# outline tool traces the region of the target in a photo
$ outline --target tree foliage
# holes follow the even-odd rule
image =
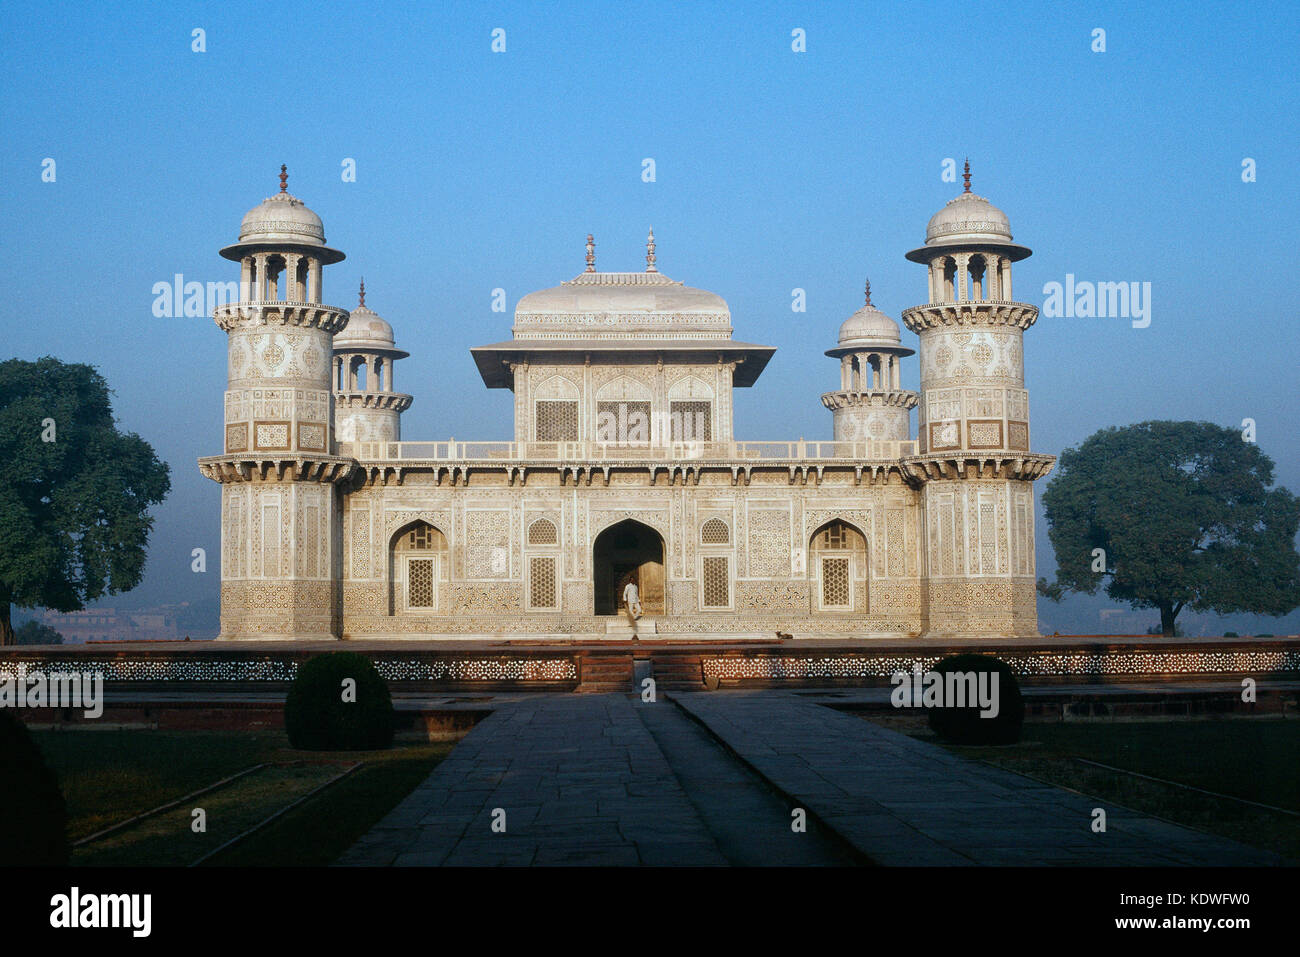
[[[1173,635],[1177,615],[1184,610],[1283,615],[1300,605],[1300,557],[1294,544],[1300,521],[1300,499],[1283,487],[1273,488],[1273,463],[1254,442],[1246,442],[1238,431],[1205,422],[1152,421],[1098,431],[1076,449],[1066,450],[1042,498],[1058,568],[1055,582],[1039,581],[1039,591],[1056,601],[1069,591],[1094,594],[1104,585],[1108,597],[1141,608],[1160,609],[1162,634]]]
[[[0,511],[0,644],[13,642],[9,605],[72,611],[101,596],[128,590],[139,584],[144,568],[148,537],[154,523],[147,510],[164,499],[170,488],[168,468],[138,434],[119,432],[114,423],[107,383],[93,367],[46,357],[34,362],[12,359],[0,363]]]
[[[55,645],[63,643],[63,636],[56,629],[35,620],[29,620],[14,630],[15,643],[19,645]]]

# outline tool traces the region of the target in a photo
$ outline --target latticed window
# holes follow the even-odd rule
[[[572,401],[538,400],[536,404],[536,441],[544,442],[578,441],[578,402]]]
[[[630,400],[597,401],[595,441],[619,445],[649,444],[651,436],[651,405],[650,401]]]
[[[555,556],[535,556],[530,559],[530,606],[536,608],[557,608],[556,561]]]
[[[533,522],[528,529],[528,545],[558,545],[558,532],[554,523],[545,519],[540,519]]]
[[[670,407],[671,437],[673,441],[711,441],[711,403],[707,401],[672,401]]]
[[[434,559],[408,559],[407,569],[408,581],[408,608],[434,608]]]
[[[729,559],[725,556],[704,556],[702,560],[702,571],[703,585],[702,606],[706,608],[725,608],[730,605],[729,588]]]
[[[820,547],[830,549],[845,549],[851,547],[848,527],[843,523],[837,521],[828,526],[821,536]]]
[[[704,523],[701,532],[701,543],[706,544],[727,544],[730,540],[729,527],[723,520],[714,518]]]
[[[425,524],[419,524],[407,534],[407,548],[415,550],[425,550],[433,547],[432,532],[431,527]]]
[[[850,558],[823,558],[822,563],[822,604],[826,607],[846,608],[851,606],[850,579]]]

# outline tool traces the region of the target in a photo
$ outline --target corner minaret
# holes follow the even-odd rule
[[[360,285],[358,307],[352,311],[347,327],[335,335],[333,345],[334,379],[334,426],[337,441],[343,443],[400,441],[400,415],[413,403],[412,395],[394,392],[396,360],[410,356],[407,352],[397,349],[391,325],[366,306],[364,278]]]
[[[340,635],[340,612],[333,582],[340,572],[338,484],[350,476],[356,463],[334,454],[331,417],[333,336],[350,320],[347,310],[322,304],[322,266],[342,261],[344,253],[326,246],[321,219],[287,190],[287,170],[281,166],[280,190],[243,216],[238,242],[219,251],[224,258],[241,264],[240,300],[215,309],[214,320],[228,335],[228,387],[225,395],[224,454],[199,460],[200,471],[222,485],[221,638],[331,638]]]
[[[901,360],[915,351],[902,345],[899,325],[872,304],[870,282],[865,282],[865,304],[840,326],[836,348],[825,351],[826,356],[841,359],[840,389],[822,395],[822,403],[833,412],[835,442],[862,442],[876,440],[905,440],[910,438],[910,410],[918,404],[918,394],[901,388]]]
[[[1055,458],[1030,452],[1028,397],[1024,387],[1023,332],[1037,320],[1037,307],[1012,300],[1011,265],[1030,256],[1030,249],[1014,243],[1006,214],[970,190],[970,163],[966,163],[964,190],[928,221],[925,246],[906,253],[906,258],[928,267],[929,302],[903,311],[902,322],[919,336],[921,398],[919,408],[918,456],[907,463],[914,480],[921,485],[930,582],[927,606],[929,634],[1030,635],[1037,634],[1032,481],[1050,471]]]

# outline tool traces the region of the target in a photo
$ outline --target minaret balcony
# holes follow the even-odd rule
[[[389,410],[401,412],[410,407],[413,401],[413,395],[383,391],[384,390],[372,391],[354,390],[356,391],[334,391],[335,409],[366,409]]]
[[[965,300],[967,301],[930,303],[909,307],[902,312],[901,318],[905,326],[914,333],[920,333],[927,329],[958,325],[1007,325],[1027,329],[1034,324],[1038,316],[1038,307],[1027,303],[997,300]]]
[[[226,332],[244,325],[265,324],[280,324],[305,328],[318,328],[332,335],[345,327],[349,318],[349,311],[341,307],[309,302],[278,300],[257,301],[253,300],[228,303],[215,309],[213,314],[214,322]]]
[[[910,410],[918,405],[920,395],[915,391],[899,390],[868,389],[864,390],[843,389],[823,394],[821,398],[823,405],[832,411],[845,408],[878,407],[890,407]]]

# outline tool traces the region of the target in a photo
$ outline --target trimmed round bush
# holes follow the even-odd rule
[[[942,707],[929,708],[929,726],[939,736],[950,743],[970,745],[989,745],[1012,744],[1019,740],[1025,712],[1024,703],[1015,676],[1007,664],[996,657],[978,654],[959,654],[942,658],[931,670],[943,674],[945,691]],[[980,680],[984,681],[987,689],[992,692],[992,674],[997,674],[996,716],[982,718],[977,696],[968,695],[965,707],[956,707],[948,700],[949,674],[955,673],[976,675],[976,689]]]
[[[20,719],[10,709],[0,709],[0,793],[0,867],[25,866],[66,866],[70,859],[70,846],[66,835],[67,817],[66,807],[55,772],[46,765],[43,755]]]
[[[286,729],[292,747],[304,750],[375,750],[388,748],[392,744],[394,729],[394,713],[387,685],[369,659],[355,652],[335,652],[311,658],[299,667],[285,704]]]

